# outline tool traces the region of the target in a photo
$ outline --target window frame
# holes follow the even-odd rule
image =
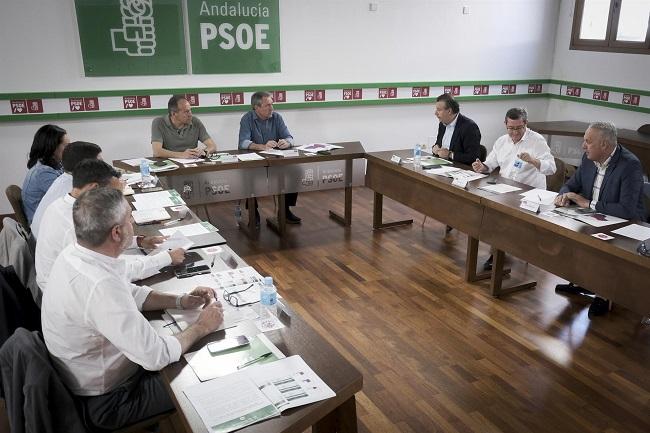
[[[585,0],[575,0],[574,12],[572,30],[570,45],[569,50],[578,50],[643,54],[650,54],[650,18],[646,34],[646,38],[644,42],[622,41],[617,41],[616,36],[618,29],[621,6],[621,0],[610,0],[610,4],[605,39],[601,40],[587,39],[580,39],[580,30],[584,8],[584,4]]]

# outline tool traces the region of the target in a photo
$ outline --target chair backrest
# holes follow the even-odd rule
[[[644,134],[650,134],[650,124],[644,124],[637,129],[638,132]]]
[[[645,181],[643,186],[644,200],[644,205],[646,213],[646,221],[650,223],[650,182],[646,181]]]
[[[566,167],[565,163],[560,158],[554,157],[556,168],[556,170],[554,174],[546,176],[547,188],[550,191],[558,192],[564,184],[566,180]]]
[[[487,150],[485,146],[483,145],[479,145],[479,159],[482,163],[483,162],[486,160],[487,154]]]
[[[5,191],[7,198],[14,212],[16,221],[22,225],[25,230],[30,231],[30,226],[26,216],[24,212],[22,200],[22,191],[20,187],[16,185],[9,185]]]

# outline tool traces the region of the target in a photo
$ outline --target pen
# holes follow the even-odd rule
[[[268,352],[266,353],[261,355],[240,365],[236,366],[238,370],[246,367],[265,359],[272,355],[272,352]]]
[[[213,257],[212,262],[210,268],[213,268],[214,264],[215,264],[216,254]]]
[[[173,219],[164,223],[163,222],[163,226],[166,226],[174,224],[181,221],[182,219],[180,218],[176,218],[178,219]]]

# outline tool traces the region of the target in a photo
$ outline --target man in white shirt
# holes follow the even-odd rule
[[[56,367],[66,385],[79,399],[83,409],[84,419],[90,428],[113,430],[172,409],[173,405],[156,371],[176,361],[198,340],[218,328],[224,319],[221,304],[215,301],[213,288],[197,287],[192,292],[180,295],[158,292],[146,286],[138,286],[129,282],[126,273],[126,264],[121,255],[131,242],[133,231],[130,207],[119,190],[102,187],[89,190],[80,195],[73,206],[73,217],[76,236],[76,242],[66,247],[57,259],[52,269],[49,288],[44,294],[42,308],[42,325],[44,339]],[[193,309],[203,307],[197,322],[182,332],[173,336],[159,335],[140,312],[176,308]]]
[[[119,179],[119,174],[109,164],[97,159],[86,159],[77,164],[73,173],[73,187],[70,193],[56,200],[46,209],[41,222],[41,234],[36,244],[35,261],[37,283],[42,292],[46,292],[50,272],[53,264],[60,253],[66,246],[74,242],[75,236],[72,218],[72,207],[76,199],[85,191],[101,186],[113,187],[121,192],[123,186]],[[151,256],[129,255],[125,258],[127,262],[127,272],[130,280],[139,280],[157,273],[160,268],[172,264],[180,264],[184,258],[184,250],[176,249]],[[140,246],[148,248],[154,248],[156,243],[162,241],[162,237],[139,239]]]
[[[555,161],[543,136],[527,128],[527,111],[523,108],[512,108],[507,111],[505,118],[506,134],[497,139],[491,151],[483,164],[478,158],[472,164],[474,171],[481,173],[489,173],[500,167],[499,176],[529,185],[535,188],[546,189],[546,176],[555,173],[556,169]],[[484,270],[492,270],[492,254],[484,264]]]
[[[38,205],[31,223],[31,231],[35,238],[38,239],[38,234],[43,215],[48,206],[58,198],[63,197],[71,191],[72,187],[72,173],[76,165],[83,160],[88,158],[95,159],[102,159],[101,155],[102,149],[97,144],[80,141],[76,141],[66,146],[62,154],[62,162],[64,173],[55,180],[50,186]]]

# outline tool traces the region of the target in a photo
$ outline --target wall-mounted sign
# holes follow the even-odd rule
[[[187,0],[188,18],[192,65],[192,72],[199,74],[228,73],[257,73],[280,72],[280,36],[278,0]]]
[[[85,72],[86,76],[164,75],[171,74],[185,74],[187,70],[181,0],[75,0],[78,27]]]

